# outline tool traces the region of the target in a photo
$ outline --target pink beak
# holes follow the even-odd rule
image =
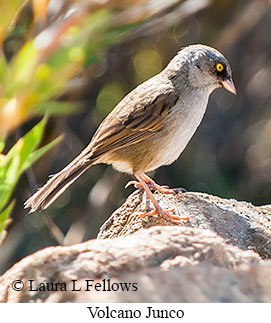
[[[237,94],[235,86],[232,79],[230,78],[228,79],[227,79],[221,82],[223,87],[228,91],[236,95]]]

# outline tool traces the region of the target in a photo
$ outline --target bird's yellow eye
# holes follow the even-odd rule
[[[224,66],[220,63],[219,62],[216,66],[216,68],[218,72],[222,72],[224,68]]]

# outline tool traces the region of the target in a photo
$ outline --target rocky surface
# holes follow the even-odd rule
[[[241,202],[231,199],[229,200],[206,194],[200,193],[180,193],[176,194],[167,194],[155,193],[156,198],[164,209],[170,209],[175,208],[177,214],[183,217],[190,217],[189,222],[182,224],[189,227],[208,229],[215,232],[229,243],[242,249],[253,250],[260,254],[264,258],[271,258],[271,205],[256,207],[250,203]],[[137,231],[142,228],[147,228],[156,225],[173,225],[156,216],[140,219],[139,212],[145,210],[148,206],[148,202],[143,191],[137,191],[132,194],[120,208],[114,212],[108,220],[102,227],[98,235],[99,239],[111,238],[119,236],[124,236]]]
[[[156,217],[140,218],[138,212],[145,210],[148,206],[142,191],[136,191],[127,200],[110,218],[101,229],[97,239],[66,247],[50,247],[35,253],[18,262],[0,278],[0,302],[271,302],[271,260],[264,260],[271,255],[270,239],[271,235],[270,224],[271,211],[270,206],[255,207],[249,203],[223,199],[205,194],[193,193],[161,195],[157,192],[156,197],[164,208],[175,207],[180,216],[190,216],[190,221],[179,225],[171,225]],[[23,286],[22,290],[16,292],[16,288]]]

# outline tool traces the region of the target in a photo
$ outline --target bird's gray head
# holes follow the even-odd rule
[[[232,74],[230,65],[224,56],[217,50],[208,46],[202,45],[191,45],[182,49],[173,59],[170,63],[167,68],[172,71],[174,68],[176,73],[175,76],[185,77],[189,82],[188,82],[192,87],[205,89],[209,92],[212,92],[215,88],[223,86],[224,88],[232,93],[236,94],[235,86],[232,80]]]

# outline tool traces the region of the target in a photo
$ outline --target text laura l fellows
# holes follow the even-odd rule
[[[135,292],[138,290],[138,285],[134,282],[111,282],[110,279],[103,279],[99,280],[89,279],[84,279],[82,280],[72,280],[69,282],[40,282],[33,280],[28,280],[27,284],[23,285],[30,291],[45,291],[49,292],[60,291],[70,291],[74,292],[85,291],[89,292],[93,291],[97,291],[97,292],[101,291],[112,292],[120,291]]]

